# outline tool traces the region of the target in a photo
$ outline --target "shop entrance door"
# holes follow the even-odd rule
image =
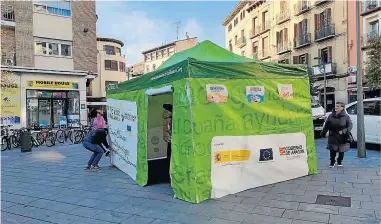
[[[51,125],[51,100],[49,99],[39,99],[38,102],[38,110],[39,126],[43,127],[47,127]]]
[[[54,127],[59,127],[60,125],[60,117],[62,116],[66,116],[66,112],[65,114],[66,108],[66,100],[60,99],[53,99],[52,101],[53,107],[52,105],[53,115],[53,123]]]

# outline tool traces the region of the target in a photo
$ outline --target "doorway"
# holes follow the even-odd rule
[[[166,130],[164,126],[164,117],[166,117],[167,121],[172,120],[172,115],[173,111],[168,113],[167,111],[165,114],[168,116],[163,116],[165,112],[164,105],[173,105],[173,96],[172,92],[167,92],[156,95],[148,95],[147,118],[147,152],[148,174],[148,184],[166,183],[170,183],[170,172],[171,148],[171,144],[166,141],[164,137],[164,131]],[[169,131],[172,133],[172,124]]]

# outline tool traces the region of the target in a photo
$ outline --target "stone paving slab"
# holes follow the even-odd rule
[[[1,223],[6,224],[56,223],[58,224],[107,223],[149,224],[239,224],[270,223],[281,224],[354,223],[380,223],[381,203],[381,171],[380,167],[381,152],[368,151],[368,159],[357,159],[355,149],[345,153],[344,168],[328,168],[329,154],[325,148],[326,140],[316,140],[319,174],[252,189],[215,200],[209,200],[199,204],[192,204],[173,198],[173,193],[168,183],[144,187],[137,186],[132,179],[114,167],[109,166],[109,158],[103,157],[101,163],[102,169],[98,171],[86,171],[82,168],[91,154],[80,145],[58,145],[51,148],[41,147],[34,149],[32,153],[22,153],[18,150],[1,152]],[[347,208],[314,204],[318,194],[325,195],[351,197],[351,207]]]

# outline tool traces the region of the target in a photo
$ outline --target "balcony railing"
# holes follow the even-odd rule
[[[316,0],[315,3],[316,6],[329,2],[331,2],[331,0]]]
[[[254,52],[252,56],[253,59],[258,60],[258,52]]]
[[[262,33],[267,31],[270,30],[270,21],[265,21],[262,23],[261,30]]]
[[[240,48],[241,48],[246,45],[247,41],[246,42],[246,37],[243,36],[243,37],[238,38],[238,39],[235,45]]]
[[[10,66],[16,66],[16,54],[14,53],[6,53],[1,56],[1,65]]]
[[[362,15],[369,13],[370,13],[379,9],[381,9],[381,1],[376,1],[372,0],[374,1],[366,1],[362,2],[362,10],[361,8]]]
[[[335,36],[335,24],[331,24],[325,25],[323,24],[319,29],[315,30],[315,41],[319,41],[330,38],[331,37]]]
[[[301,34],[294,38],[294,48],[300,48],[307,45],[311,44],[311,33],[303,33],[305,34]]]
[[[250,38],[253,38],[259,35],[260,33],[260,26],[255,26],[254,29],[250,30]]]
[[[364,35],[363,34],[362,41],[362,47],[365,48],[370,46],[370,41],[374,38],[380,37],[381,36],[379,31],[377,30],[375,31],[373,31],[368,33]]]
[[[322,65],[317,65],[312,67],[313,71],[313,73],[311,74],[315,75],[332,74],[336,74],[336,63],[329,62],[331,63],[326,63]]]
[[[280,54],[285,53],[289,51],[291,51],[291,46],[290,42],[286,41],[282,41],[284,42],[278,42],[276,46],[277,46],[277,53]]]
[[[13,10],[5,8],[4,10],[3,8],[1,20],[9,21],[13,22],[15,21],[14,12]]]
[[[298,3],[294,5],[294,15],[296,15],[296,16],[308,11],[310,8],[310,2],[305,0],[301,1],[298,2]]]
[[[280,24],[290,19],[291,15],[291,11],[288,9],[284,9],[286,10],[281,10],[281,12],[276,15],[276,23],[279,24]]]

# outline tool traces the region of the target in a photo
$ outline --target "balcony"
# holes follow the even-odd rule
[[[332,1],[330,0],[316,0],[315,3],[316,6],[323,5],[321,4],[327,3]]]
[[[290,19],[291,15],[291,11],[288,9],[284,9],[286,10],[281,10],[281,12],[276,15],[276,22],[278,25]]]
[[[250,30],[250,37],[251,39],[254,38],[260,34],[260,26],[255,26],[254,29]]]
[[[363,1],[361,5],[361,15],[364,16],[373,12],[375,12],[381,9],[381,1]]]
[[[16,26],[15,25],[15,21],[14,12],[12,8],[3,8],[1,18],[1,26],[12,27]]]
[[[319,29],[315,30],[315,41],[322,41],[326,39],[331,38],[335,36],[335,24],[327,24],[329,25],[322,24],[322,25]]]
[[[258,52],[254,52],[252,56],[252,57],[254,60],[258,60]]]
[[[319,76],[324,74],[336,74],[336,63],[334,63],[330,62],[322,65],[317,65],[312,67],[313,71],[312,70],[314,76]]]
[[[16,66],[16,54],[14,53],[3,53],[2,57],[1,58],[1,65],[10,66]]]
[[[271,25],[270,21],[264,21],[262,24],[261,29],[261,33],[262,33],[266,32],[270,30],[270,23]]]
[[[238,39],[235,45],[240,48],[244,47],[246,45],[247,41],[246,42],[246,37],[243,36],[243,37],[238,38]]]
[[[362,36],[362,49],[368,48],[370,45],[370,41],[374,38],[380,37],[381,36],[379,31],[377,30],[375,31],[373,31],[366,34]]]
[[[311,2],[307,1],[302,0],[304,1],[299,1],[298,3],[294,5],[294,15],[297,16],[302,14],[310,10],[310,3]]]
[[[290,42],[286,41],[282,41],[284,42],[278,42],[276,46],[277,48],[277,54],[283,54],[287,52],[291,51],[291,46]]]
[[[294,48],[296,49],[301,48],[305,46],[309,46],[307,45],[311,44],[311,33],[303,33],[305,34],[301,34],[294,38]]]

